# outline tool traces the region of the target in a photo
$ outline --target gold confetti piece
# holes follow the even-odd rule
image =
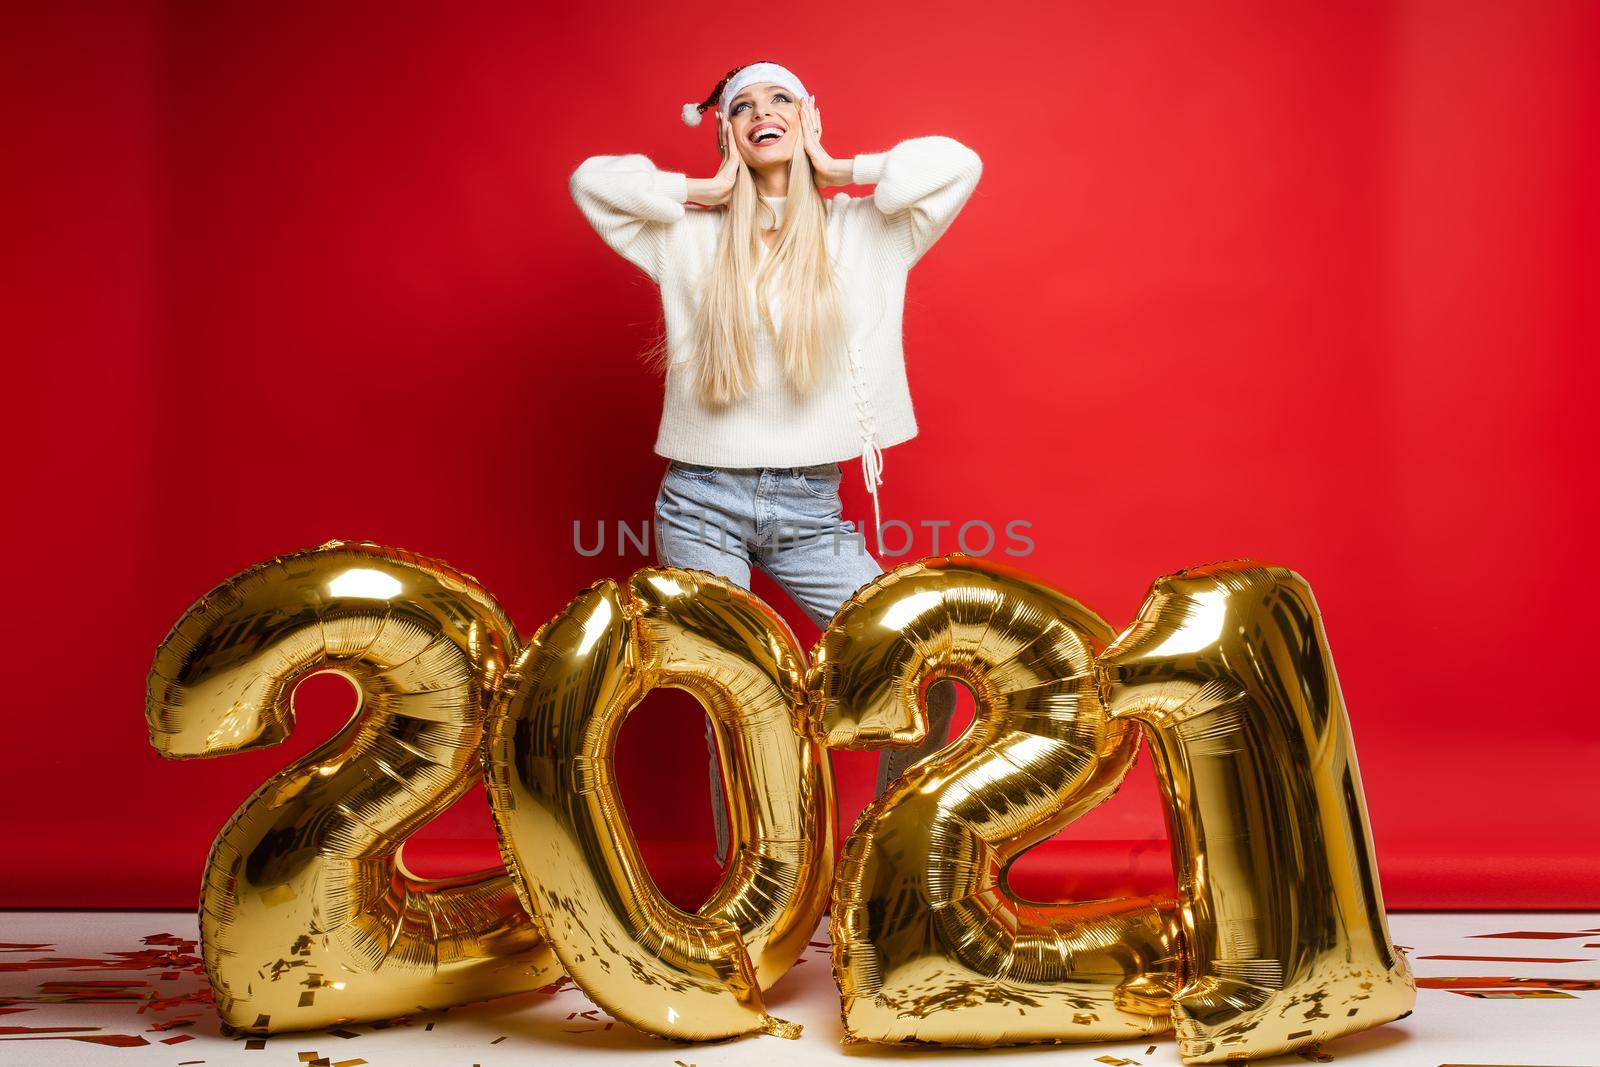
[[[498,1044],[506,1040],[506,1036],[503,1035],[490,1042],[492,1046],[493,1045]]]
[[[263,1039],[250,1039],[246,1040],[245,1045],[246,1050],[261,1050],[266,1048],[266,1041]]]
[[[361,1058],[354,1058],[334,1062],[332,1067],[360,1067],[360,1065],[365,1065],[368,1061]]]
[[[1139,1061],[1108,1055],[1104,1055],[1095,1058],[1096,1062],[1106,1064],[1110,1067],[1129,1067],[1129,1065],[1137,1065]]]
[[[1543,989],[1486,990],[1453,989],[1448,991],[1456,994],[1479,999],[1577,999],[1573,994],[1558,990]]]
[[[343,1029],[335,1029],[327,1031],[330,1035],[345,1039],[352,1039],[361,1036],[354,1032]]]
[[[319,1058],[316,1051],[313,1050],[309,1051],[302,1051],[298,1053],[298,1058],[300,1062],[308,1063]]]
[[[434,1023],[430,1021],[424,1027],[425,1031],[432,1031],[434,1028]]]
[[[1151,1055],[1155,1053],[1157,1046],[1151,1044],[1145,1051],[1145,1055]]]

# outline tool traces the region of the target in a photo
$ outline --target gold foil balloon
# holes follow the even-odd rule
[[[917,744],[927,731],[922,697],[931,681],[952,677],[971,689],[977,708],[971,728],[949,746],[911,768],[862,814],[847,843],[835,884],[831,927],[835,976],[842,995],[846,1041],[919,1042],[966,1046],[1137,1038],[1167,1031],[1169,998],[1179,976],[1178,931],[1171,902],[1137,899],[1044,905],[1019,900],[1005,887],[1005,869],[1025,852],[1113,794],[1134,760],[1139,733],[1107,713],[1097,688],[1093,654],[1113,637],[1109,625],[1082,604],[996,563],[958,555],[898,567],[867,585],[842,607],[812,652],[808,730],[832,748],[872,748]]]
[[[335,543],[254,566],[217,587],[185,614],[158,648],[146,687],[151,744],[165,757],[215,756],[278,744],[294,729],[293,689],[313,672],[337,671],[358,686],[361,707],[337,735],[260,786],[218,834],[208,860],[198,906],[202,951],[217,1010],[227,1027],[252,1034],[384,1018],[537,988],[559,976],[555,959],[529,919],[503,869],[439,881],[413,877],[399,861],[404,840],[471,788],[480,778],[479,749],[488,696],[516,647],[515,631],[494,600],[471,579],[438,562],[375,545]]]
[[[594,585],[540,630],[509,672],[485,742],[488,779],[504,857],[565,968],[582,990],[610,1014],[648,1033],[684,1040],[717,1040],[753,1031],[796,1037],[800,1028],[767,1015],[760,994],[791,967],[823,912],[832,868],[833,786],[825,752],[795,732],[793,722],[803,702],[801,654],[783,621],[752,595],[707,572],[651,568],[637,573],[626,590],[607,580]],[[676,909],[658,892],[641,858],[618,793],[613,755],[619,731],[630,711],[658,685],[685,689],[704,705],[715,723],[730,800],[731,859],[720,886],[697,916]]]
[[[1190,569],[1156,581],[1134,622],[1100,658],[1111,708],[1118,721],[1140,721],[1147,728],[1167,805],[1172,849],[1183,900],[1182,921],[1192,974],[1175,996],[1173,1012],[1185,1063],[1215,1063],[1290,1051],[1399,1018],[1412,1009],[1416,990],[1404,955],[1391,946],[1350,728],[1317,605],[1305,580],[1286,568],[1241,562]]]

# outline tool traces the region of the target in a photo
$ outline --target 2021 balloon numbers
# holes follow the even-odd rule
[[[1390,943],[1347,717],[1311,590],[1294,571],[1244,561],[1192,569],[1159,580],[1121,636],[1080,603],[1002,564],[956,555],[900,566],[867,585],[842,607],[805,662],[784,622],[751,594],[704,572],[656,569],[589,587],[523,647],[490,595],[445,565],[378,546],[335,543],[250,568],[195,605],[158,649],[146,700],[153,744],[166,756],[212,755],[278,742],[292,725],[292,687],[308,674],[337,669],[362,689],[362,708],[338,736],[261,787],[217,836],[201,894],[201,944],[220,1013],[230,1027],[261,1033],[382,1017],[535,988],[556,976],[556,960],[597,1004],[642,1030],[687,1041],[800,1030],[765,1013],[760,995],[793,965],[832,890],[832,945],[847,1040],[976,1046],[1132,1038],[1176,1028],[1186,1063],[1208,1063],[1287,1052],[1404,1016],[1416,996],[1405,957]],[[720,886],[695,916],[672,907],[649,880],[619,798],[611,753],[624,718],[657,685],[691,691],[712,715],[731,803],[733,852]],[[1149,738],[1167,807],[1179,897],[1045,905],[1016,899],[1003,874],[1016,857],[1115,794],[1144,734]],[[925,735],[922,694],[945,677],[969,687],[977,708],[971,728],[909,771],[861,815],[833,875],[833,779],[822,749],[913,745]],[[397,862],[400,843],[477,781],[479,738],[506,869],[435,884],[410,877]]]

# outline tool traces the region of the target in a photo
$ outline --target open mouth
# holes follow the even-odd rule
[[[758,146],[767,146],[781,141],[786,132],[784,128],[774,123],[769,123],[756,126],[747,135],[747,140],[751,143]]]

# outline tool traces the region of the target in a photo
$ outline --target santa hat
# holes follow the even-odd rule
[[[795,74],[781,65],[770,61],[759,61],[729,71],[717,84],[704,102],[698,104],[686,103],[682,109],[682,118],[685,124],[692,127],[700,125],[705,110],[715,107],[721,114],[726,115],[729,102],[747,87],[754,84],[773,83],[785,87],[802,98],[808,95],[804,85]]]

